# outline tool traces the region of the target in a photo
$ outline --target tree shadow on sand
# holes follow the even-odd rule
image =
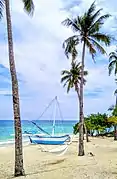
[[[58,165],[62,163],[67,159],[60,159],[55,161],[51,161],[48,163],[43,163],[45,164],[41,165],[40,170],[36,171],[37,172],[32,172],[25,175],[28,176],[38,174],[49,172],[57,170],[63,168],[69,168],[67,167],[59,166],[55,168],[50,169],[46,169],[47,165],[48,166]]]

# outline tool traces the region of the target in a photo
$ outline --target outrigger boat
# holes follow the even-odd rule
[[[24,132],[28,134],[29,134],[29,138],[31,143],[33,144],[37,144],[50,145],[61,145],[66,144],[71,141],[71,139],[70,135],[67,135],[69,134],[59,136],[55,135],[55,115],[56,113],[54,113],[54,118],[53,123],[52,134],[50,134],[39,126],[34,122],[32,121],[33,124],[37,126],[40,131],[44,133],[44,135],[37,135],[35,134],[33,135],[27,132]],[[60,110],[59,104],[56,96],[54,100],[52,100],[53,103],[53,101],[57,102],[55,104],[55,112],[56,112],[56,108],[58,104],[59,110]]]

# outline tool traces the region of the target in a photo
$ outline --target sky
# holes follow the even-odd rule
[[[61,71],[65,69],[69,69],[70,61],[65,57],[62,42],[74,33],[60,23],[68,17],[75,17],[84,13],[93,1],[89,0],[42,0],[34,1],[35,5],[34,17],[29,17],[24,11],[22,1],[11,0],[11,9],[13,32],[14,45],[15,61],[19,84],[21,115],[22,119],[31,119],[29,120],[37,119],[52,99],[57,96],[59,101],[62,113],[64,119],[78,119],[78,100],[76,92],[72,89],[68,95],[60,82],[61,76]],[[96,63],[93,62],[90,56],[86,50],[85,63],[85,68],[88,70],[89,74],[87,78],[87,82],[84,89],[84,111],[85,115],[99,112],[103,113],[108,111],[109,106],[115,103],[114,91],[116,87],[113,74],[112,76],[108,76],[108,56],[103,56],[97,53]],[[13,119],[11,84],[9,69],[6,25],[5,14],[4,17],[0,24],[0,82],[0,120],[7,119]],[[106,33],[112,34],[116,39],[117,33],[117,15],[116,8],[117,4],[116,0],[109,1],[103,0],[96,0],[97,9],[103,8],[103,13],[109,13],[112,15],[109,20],[107,20],[102,30]],[[43,118],[50,118],[53,110],[51,107],[44,115]],[[116,48],[115,43],[112,43],[110,47],[106,49],[108,54]],[[81,45],[78,49],[79,52],[78,61],[81,57]]]

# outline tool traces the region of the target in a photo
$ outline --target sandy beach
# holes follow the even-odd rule
[[[27,178],[28,179],[40,179],[38,178],[45,179],[116,179],[117,177],[117,142],[113,142],[113,138],[90,138],[91,142],[87,143],[85,141],[85,156],[81,157],[78,157],[77,152],[77,139],[75,139],[69,147],[67,152],[62,156],[56,156],[56,155],[43,152],[41,152],[39,146],[35,145],[30,145],[24,146],[24,163],[26,175],[26,177],[19,177],[19,179]],[[13,145],[8,147],[1,147],[0,150],[0,179],[9,179],[13,178],[14,162],[14,149]],[[92,152],[95,156],[90,156],[88,152]]]

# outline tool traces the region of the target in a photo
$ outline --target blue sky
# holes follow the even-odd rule
[[[60,83],[60,75],[62,69],[69,69],[70,61],[66,59],[62,47],[62,43],[68,36],[72,35],[72,31],[62,26],[61,23],[65,18],[75,16],[84,12],[90,5],[94,1],[90,0],[47,0],[43,0],[35,1],[35,12],[33,17],[31,18],[26,15],[23,10],[23,5],[21,1],[11,0],[12,12],[12,17],[14,41],[14,45],[15,59],[19,82],[20,94],[21,113],[22,119],[36,119],[52,99],[57,95],[60,102],[62,112],[65,119],[78,119],[78,102],[76,93],[72,90],[68,95]],[[109,106],[115,102],[113,92],[116,87],[113,76],[109,77],[108,74],[108,56],[97,55],[95,65],[93,62],[87,51],[85,65],[89,72],[87,79],[87,83],[85,87],[85,92],[84,107],[85,115],[88,114],[98,112],[106,112]],[[0,25],[1,30],[0,35],[0,52],[1,56],[0,61],[0,110],[0,119],[12,119],[13,117],[12,109],[11,86],[9,70],[8,55],[7,46],[6,23],[4,18]],[[112,16],[105,24],[103,31],[110,33],[116,37],[117,31],[116,18],[117,14],[116,10],[117,0],[108,1],[104,0],[96,0],[97,8],[104,8],[103,13],[110,13]],[[110,48],[106,48],[108,53],[114,50],[116,46],[113,43]],[[79,46],[79,54],[78,59],[80,59],[81,53],[81,49]],[[50,113],[46,113],[44,117],[49,118]]]

